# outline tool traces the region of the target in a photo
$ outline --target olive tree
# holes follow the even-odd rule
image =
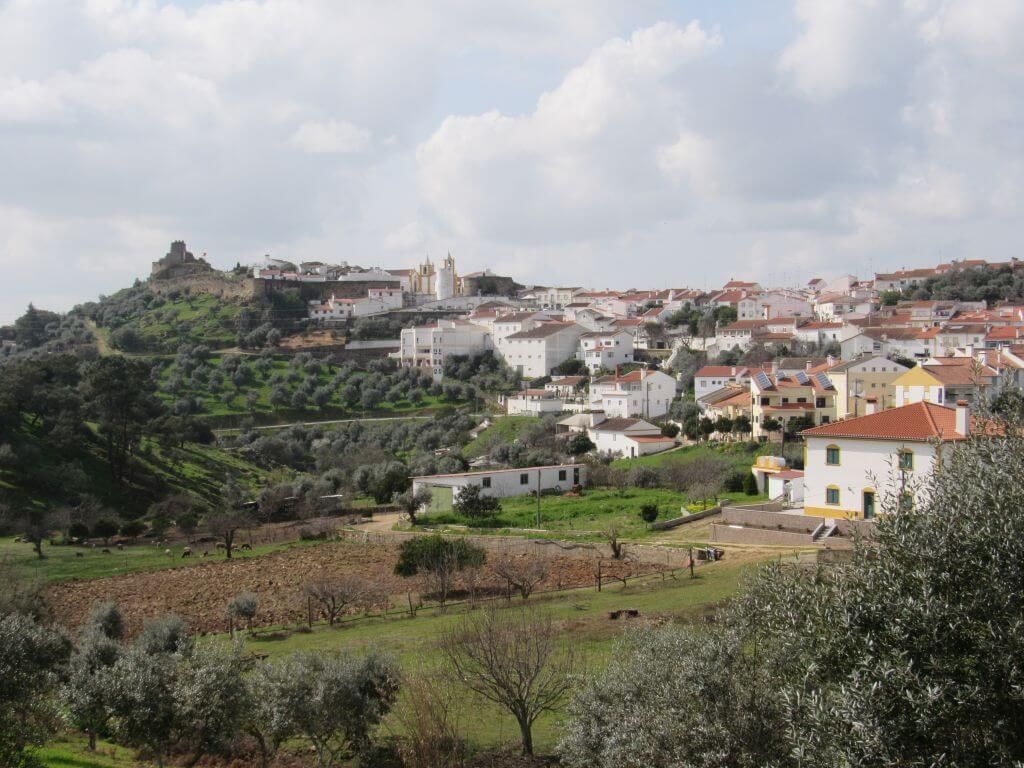
[[[0,617],[0,765],[23,766],[34,765],[30,750],[41,745],[56,730],[57,714],[51,694],[57,685],[59,668],[68,658],[70,644],[62,634],[41,625],[32,618],[23,614],[11,613]]]
[[[700,632],[688,627],[669,627],[632,633],[618,641],[605,671],[587,684],[573,699],[568,708],[569,720],[558,749],[563,764],[572,768],[668,768],[711,765],[750,766],[773,765],[775,757],[784,750],[783,705],[766,682],[768,676],[755,657],[747,656],[736,633]]]
[[[122,648],[117,639],[106,634],[101,627],[95,625],[87,629],[77,644],[71,656],[66,681],[61,690],[60,700],[63,713],[67,724],[87,734],[89,751],[95,751],[97,738],[107,727],[110,716],[109,712],[111,681],[110,672],[122,654]]]
[[[279,743],[287,734],[303,738],[313,745],[319,768],[326,768],[345,758],[363,753],[372,743],[373,730],[395,703],[399,688],[398,666],[390,657],[374,653],[361,658],[347,655],[309,652],[295,654],[280,663],[270,677],[272,684],[262,689],[268,696],[265,724],[269,725]]]
[[[419,512],[430,504],[432,500],[432,492],[427,488],[421,488],[414,492],[411,488],[394,496],[392,502],[401,508],[408,516],[411,524],[416,525],[416,517]]]
[[[254,593],[246,591],[234,596],[229,602],[226,610],[229,620],[230,635],[234,635],[236,620],[241,619],[245,621],[248,629],[252,629],[252,620],[254,619],[258,609],[258,598]]]
[[[247,663],[241,647],[203,644],[179,663],[173,686],[174,717],[179,745],[192,753],[191,765],[207,754],[227,755],[232,742],[241,731],[250,708],[249,689],[244,679]]]

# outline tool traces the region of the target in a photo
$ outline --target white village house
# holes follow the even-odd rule
[[[660,371],[649,371],[644,368],[621,375],[610,375],[601,377],[592,381],[590,386],[589,405],[591,409],[603,411],[607,417],[628,417],[658,418],[667,414],[676,393],[676,382],[674,378]]]
[[[572,487],[587,483],[587,464],[567,464],[446,474],[412,477],[413,492],[428,488],[432,497],[427,511],[450,511],[454,502],[463,488],[473,485],[480,487],[482,496],[502,498],[527,495],[540,491],[569,491]]]
[[[581,335],[579,357],[584,363],[592,374],[596,373],[601,370],[614,370],[621,365],[632,363],[634,358],[634,336],[632,332],[622,329],[610,329],[612,330],[588,332]]]
[[[965,439],[970,419],[968,406],[959,403],[953,408],[922,401],[905,406],[821,425],[801,432],[806,448],[804,475],[804,514],[832,518],[871,519],[879,512],[883,499],[898,499],[899,494],[908,493],[906,503],[913,503],[915,491],[928,476],[946,444]],[[875,406],[869,397],[869,410]]]

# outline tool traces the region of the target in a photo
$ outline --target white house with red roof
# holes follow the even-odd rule
[[[752,374],[751,369],[745,366],[707,365],[699,369],[694,376],[695,399],[712,393],[730,384],[748,384]]]
[[[621,375],[608,375],[593,380],[590,385],[589,404],[592,409],[602,411],[609,417],[628,418],[632,417],[659,418],[667,414],[676,392],[676,382],[674,378],[660,371],[649,371],[644,368]]]
[[[906,504],[916,497],[946,444],[966,438],[970,416],[966,404],[959,404],[954,408],[923,401],[901,407],[825,424],[801,431],[805,444],[804,491],[805,514],[830,518],[871,519],[879,512],[884,502],[889,509],[902,493],[907,495]],[[869,398],[869,411],[875,405]]]
[[[675,446],[675,439],[662,436],[660,428],[641,419],[612,417],[601,420],[587,429],[588,438],[595,444],[597,453],[609,454],[624,458],[634,458],[660,452]]]

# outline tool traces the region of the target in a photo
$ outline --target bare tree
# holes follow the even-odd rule
[[[467,745],[460,735],[460,717],[459,694],[452,676],[444,670],[424,669],[403,678],[404,695],[393,712],[393,717],[400,730],[398,748],[403,764],[409,768],[460,768],[466,764]]]
[[[619,539],[619,529],[613,525],[609,525],[602,531],[602,535],[609,545],[614,559],[619,560],[623,557],[624,544]]]
[[[353,575],[344,575],[339,577],[323,577],[307,583],[304,588],[305,595],[317,603],[320,609],[320,613],[326,618],[330,626],[334,626],[339,616],[351,607],[362,606],[371,590],[363,578]]]
[[[549,560],[536,554],[528,554],[523,556],[508,556],[494,563],[494,569],[498,576],[505,579],[509,586],[517,591],[525,602],[533,592],[547,577],[550,570]]]
[[[442,639],[442,650],[457,677],[470,689],[484,698],[505,708],[514,716],[520,728],[523,754],[533,755],[532,725],[542,713],[554,710],[569,689],[577,661],[571,643],[560,642],[559,633],[550,615],[531,609],[497,611],[493,607],[470,615]]]

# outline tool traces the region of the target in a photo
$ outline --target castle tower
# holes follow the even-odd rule
[[[435,295],[438,300],[445,300],[450,298],[456,294],[456,274],[454,258],[449,253],[443,262],[436,275]]]

